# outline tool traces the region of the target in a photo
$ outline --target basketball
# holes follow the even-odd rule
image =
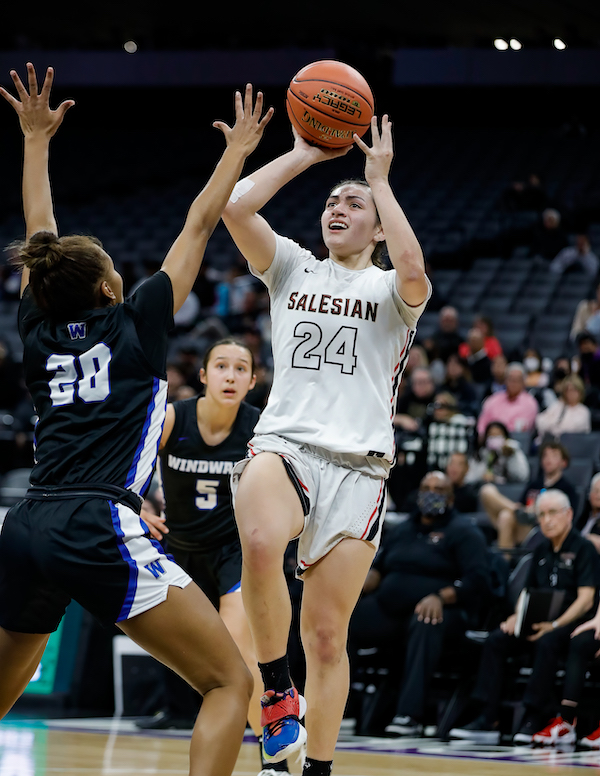
[[[334,148],[350,145],[353,141],[353,133],[362,136],[368,128],[374,112],[374,101],[371,89],[363,76],[356,70],[343,62],[332,60],[321,60],[308,65],[299,71],[292,80],[287,91],[286,105],[289,118],[293,126],[304,139],[313,144]]]

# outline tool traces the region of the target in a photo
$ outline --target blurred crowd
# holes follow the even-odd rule
[[[381,546],[353,618],[349,636],[353,688],[346,716],[358,732],[392,736],[421,735],[432,723],[441,735],[492,743],[509,734],[516,743],[578,743],[600,749],[600,709],[595,703],[578,713],[593,655],[588,636],[571,640],[572,631],[595,615],[600,587],[600,347],[600,285],[591,299],[581,299],[572,321],[569,345],[553,360],[532,347],[505,353],[489,316],[469,314],[467,329],[458,310],[440,300],[437,328],[430,336],[416,337],[399,390],[394,420],[397,461],[389,481],[388,513]],[[204,353],[213,342],[229,334],[237,336],[254,352],[258,380],[247,401],[262,409],[268,398],[272,377],[271,325],[266,290],[238,257],[224,272],[207,262],[190,297],[175,318],[168,360],[168,401],[200,394],[199,371]],[[35,411],[24,383],[19,340],[15,330],[18,276],[5,264],[0,275],[0,477],[32,466]],[[598,260],[583,229],[569,237],[536,176],[505,191],[500,205],[510,212],[533,208],[540,218],[529,238],[531,261],[544,261],[550,273],[579,272],[597,278]],[[550,588],[563,592],[562,603],[531,637],[516,637],[514,626],[516,595],[524,587]],[[302,588],[293,578],[290,561],[290,587],[296,604]],[[296,677],[303,676],[300,642],[291,653],[297,656]],[[524,687],[517,666],[529,665],[532,672]],[[562,685],[555,671],[565,665],[569,681]],[[436,677],[446,678],[448,685],[437,687]],[[502,681],[505,668],[511,681]]]

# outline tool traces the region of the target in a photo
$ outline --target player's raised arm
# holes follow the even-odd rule
[[[262,93],[258,92],[254,106],[251,85],[247,85],[244,97],[237,91],[235,98],[236,121],[232,128],[219,120],[212,125],[224,132],[227,146],[212,176],[204,188],[191,205],[182,231],[171,248],[162,266],[162,270],[168,274],[173,285],[174,311],[179,309],[191,290],[197,276],[208,240],[220,218],[223,210],[242,169],[246,158],[256,147],[273,113],[271,108],[262,117],[263,99]]]
[[[38,92],[37,77],[32,63],[27,63],[28,90],[23,84],[15,70],[10,73],[19,98],[18,100],[0,86],[0,93],[14,109],[17,114],[24,137],[24,157],[22,187],[23,204],[27,240],[38,231],[47,231],[58,234],[53,204],[48,165],[50,141],[62,122],[66,111],[75,104],[73,100],[63,101],[56,110],[50,110],[49,101],[54,74],[53,68],[48,68],[41,92]],[[25,267],[22,274],[21,293],[27,285],[30,271]]]
[[[223,220],[235,243],[248,262],[261,273],[267,270],[275,256],[275,238],[271,228],[264,218],[258,212],[282,187],[308,168],[317,163],[342,156],[347,153],[351,146],[335,149],[327,149],[309,144],[293,130],[295,138],[292,150],[275,159],[239,182],[236,186],[223,214]]]
[[[388,116],[383,115],[380,133],[376,116],[371,120],[372,147],[370,147],[355,134],[353,139],[365,154],[365,178],[369,184],[378,212],[385,237],[388,253],[392,264],[397,273],[398,290],[403,300],[409,305],[416,306],[425,301],[429,288],[426,277],[422,249],[402,209],[396,199],[389,183],[389,173],[393,157],[393,147],[391,125]]]

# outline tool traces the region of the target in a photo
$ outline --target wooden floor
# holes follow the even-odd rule
[[[66,776],[139,776],[143,774],[163,776],[188,773],[189,733],[136,733],[133,724],[127,721],[95,720],[59,720],[37,721],[8,719],[0,724],[0,776],[39,776],[59,774]],[[476,751],[431,740],[417,739],[394,741],[387,739],[361,739],[348,737],[340,741],[334,767],[334,776],[408,776],[422,774],[437,776],[448,774],[471,774],[479,776],[537,776],[541,774],[552,776],[582,774],[581,768],[600,768],[600,753],[530,749],[526,747],[487,747]],[[256,743],[244,743],[234,774],[238,776],[257,776],[259,769]],[[295,776],[300,773],[299,764],[293,764],[291,770]]]

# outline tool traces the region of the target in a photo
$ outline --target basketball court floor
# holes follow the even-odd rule
[[[26,719],[12,713],[0,725],[0,776],[139,776],[146,775],[159,776],[184,775],[188,773],[187,756],[190,735],[188,731],[139,731],[131,720],[106,718],[84,719]],[[355,737],[341,734],[334,763],[334,776],[380,776],[424,774],[435,776],[450,774],[476,774],[480,776],[537,776],[543,774],[554,776],[582,774],[582,768],[600,769],[600,752],[578,752],[572,747],[565,751],[512,747],[467,746],[463,743],[444,743],[432,738],[392,739]],[[234,772],[235,776],[256,776],[259,770],[256,744],[248,734]],[[301,774],[300,765],[295,763],[290,767],[293,775]]]

